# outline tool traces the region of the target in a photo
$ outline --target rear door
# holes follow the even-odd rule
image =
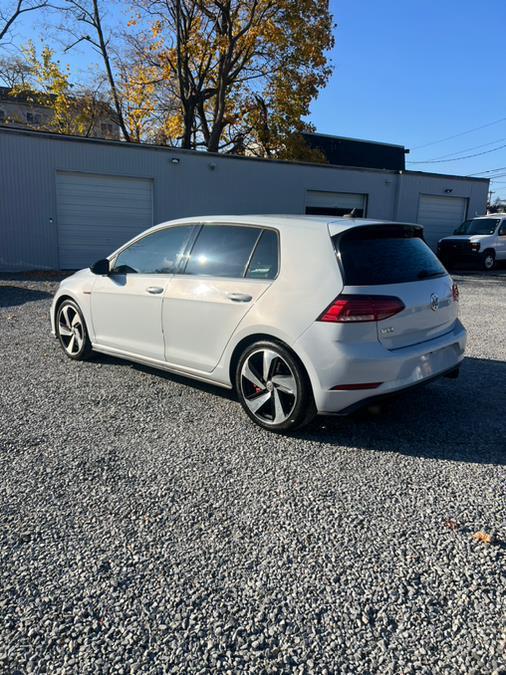
[[[165,340],[165,356],[167,363],[210,373],[215,368],[227,344],[235,329],[257,300],[270,286],[278,271],[278,234],[273,230],[255,227],[224,224],[205,224],[201,229],[189,255],[183,274],[176,274],[166,289],[163,304],[163,329]]]
[[[355,228],[338,237],[335,244],[339,251],[343,272],[345,287],[342,293],[391,296],[401,299],[405,307],[400,313],[377,323],[377,339],[389,350],[401,348],[432,339],[451,331],[458,316],[458,307],[453,296],[453,283],[445,269],[422,239],[420,229],[412,226],[388,225]]]

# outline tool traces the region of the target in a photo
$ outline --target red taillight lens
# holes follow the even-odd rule
[[[457,283],[454,282],[452,288],[452,292],[453,300],[456,302],[460,301],[459,300],[459,289]]]
[[[390,296],[372,295],[341,295],[319,316],[318,321],[335,323],[354,322],[367,322],[384,320],[402,311],[405,307],[402,301],[398,298]]]
[[[377,382],[375,383],[361,383],[347,384],[337,385],[331,388],[331,390],[336,391],[338,390],[349,391],[359,390],[374,389],[378,388],[383,382]]]

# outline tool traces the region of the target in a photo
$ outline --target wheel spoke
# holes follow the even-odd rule
[[[257,376],[252,370],[249,364],[248,360],[243,367],[242,375],[254,385],[260,389],[265,391],[265,384]]]
[[[76,340],[74,335],[72,333],[72,336],[67,347],[67,350],[70,352],[68,353],[73,353],[74,350],[73,350]]]
[[[62,311],[62,315],[64,319],[65,325],[70,331],[71,327],[71,321],[69,317],[69,313],[70,307],[67,305],[63,307]]]
[[[295,378],[290,375],[273,375],[272,380],[273,384],[282,391],[288,394],[295,395],[296,391],[296,385]]]
[[[265,390],[265,392],[257,396],[252,399],[245,399],[246,403],[251,411],[254,413],[258,411],[271,397],[271,392]]]
[[[63,324],[61,322],[59,325],[59,329],[60,335],[64,336],[69,337],[73,335],[72,331]]]
[[[270,379],[270,375],[272,368],[272,364],[275,358],[276,359],[278,355],[274,351],[266,349],[263,353],[263,378],[265,383]]]
[[[78,313],[76,312],[71,322],[71,326],[80,325],[80,318]]]
[[[282,423],[286,418],[287,416],[284,411],[281,402],[278,391],[275,388],[272,393],[273,393],[274,409],[274,416],[273,423],[276,424]]]

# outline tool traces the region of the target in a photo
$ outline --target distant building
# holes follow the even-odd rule
[[[427,242],[435,249],[438,239],[451,234],[465,219],[486,213],[489,179],[410,171],[258,159],[151,145],[61,135],[4,126],[0,130],[0,271],[39,269],[75,269],[87,266],[111,253],[120,245],[149,226],[174,218],[192,216],[196,221],[205,215],[265,213],[341,215],[353,212],[356,216],[423,224]]]
[[[11,88],[0,86],[0,125],[8,125],[16,128],[50,130],[54,112],[52,108],[46,104],[47,96],[42,96],[36,92],[15,94]],[[112,110],[105,102],[99,105],[103,111],[97,117],[88,133],[88,137],[102,138],[112,140],[120,140],[119,125],[114,121]]]
[[[319,150],[325,157],[330,164],[341,166],[349,166],[401,171],[405,170],[405,155],[410,152],[404,146],[377,142],[316,133],[302,133],[308,147]]]

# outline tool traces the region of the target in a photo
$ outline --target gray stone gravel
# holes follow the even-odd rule
[[[231,395],[145,368],[103,357],[88,363],[71,363],[48,333],[48,311],[55,280],[36,276],[0,277],[0,673],[239,673],[502,673],[506,665],[500,642],[505,623],[506,483],[506,271],[460,276],[462,316],[470,332],[468,357],[458,381],[443,380],[388,404],[379,415],[363,414],[347,419],[323,419],[295,437],[274,436],[251,425]],[[478,529],[497,536],[497,544],[486,546],[471,538]]]

